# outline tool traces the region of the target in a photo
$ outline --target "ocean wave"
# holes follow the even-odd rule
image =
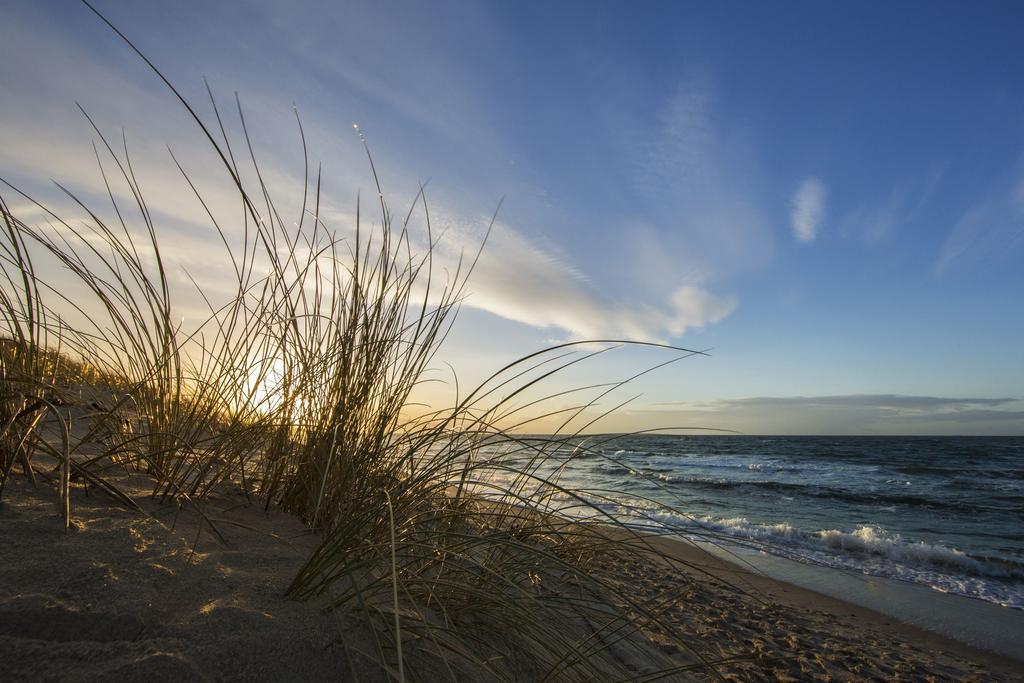
[[[721,478],[706,478],[687,476],[672,476],[671,481],[677,487],[756,494],[785,494],[874,506],[890,506],[895,505],[917,508],[954,511],[964,513],[993,512],[1007,512],[1007,508],[996,505],[985,505],[953,499],[895,492],[897,483],[904,491],[909,484],[893,480],[888,491],[853,491],[836,487],[771,480],[732,480]],[[631,476],[645,476],[641,469],[631,471]],[[990,502],[999,500],[993,496]]]
[[[893,471],[908,475],[926,475],[939,478],[964,478],[974,481],[981,479],[993,479],[1024,480],[1024,470],[1009,463],[1006,467],[993,467],[990,462],[983,466],[967,464],[966,466],[938,465],[927,463],[907,463],[902,465],[894,467]]]
[[[1024,566],[1007,560],[996,562],[976,558],[958,549],[917,541],[906,541],[898,534],[893,534],[876,525],[861,525],[850,531],[831,529],[809,532],[798,529],[787,523],[763,524],[753,523],[744,517],[721,519],[701,517],[694,519],[700,526],[724,532],[743,538],[762,541],[798,541],[816,549],[820,546],[845,554],[883,557],[896,562],[941,567],[980,576],[1014,579],[1024,581]]]
[[[715,518],[706,516],[689,518],[669,513],[648,513],[641,515],[646,519],[663,523],[668,529],[696,539],[706,539],[708,533],[756,543],[761,550],[793,559],[813,562],[836,568],[923,584],[936,590],[987,600],[1005,606],[1024,609],[1024,563],[1001,557],[974,556],[958,549],[936,544],[907,540],[876,525],[861,525],[851,530],[831,529],[812,531],[802,530],[787,522],[755,523],[744,517]]]
[[[880,556],[903,564],[919,564],[947,568],[974,575],[1024,580],[1024,567],[1013,567],[1004,562],[998,565],[975,558],[960,550],[920,541],[909,542],[904,540],[897,534],[891,534],[880,527],[869,525],[862,525],[850,532],[834,529],[818,531],[814,534],[823,544],[833,549],[849,553]]]
[[[679,465],[684,468],[718,470],[739,470],[787,473],[798,473],[814,468],[811,467],[773,461],[751,461],[747,460],[727,461],[709,461],[693,458],[692,460],[680,462]]]

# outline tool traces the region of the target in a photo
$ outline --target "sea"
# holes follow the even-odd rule
[[[543,479],[557,478],[566,488],[579,489],[601,512],[635,526],[815,566],[886,579],[987,602],[1014,610],[1024,610],[1024,437],[725,436],[648,434],[631,436],[596,436],[560,442],[535,473]],[[527,467],[529,455],[518,456]]]

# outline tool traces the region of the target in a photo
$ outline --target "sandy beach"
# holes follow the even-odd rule
[[[36,489],[19,476],[9,482],[0,513],[5,549],[0,594],[0,677],[4,680],[387,680],[387,675],[374,662],[374,637],[345,613],[328,613],[283,597],[285,588],[317,541],[296,519],[247,502],[241,495],[228,493],[212,498],[208,513],[228,542],[226,546],[199,525],[197,515],[170,505],[146,504],[150,518],[117,506],[102,494],[75,488],[72,531],[63,535],[52,489],[43,480]],[[663,560],[599,561],[597,573],[610,581],[628,585],[639,599],[657,603],[672,624],[700,644],[700,651],[739,659],[716,669],[727,680],[890,680],[1011,681],[1024,677],[1023,662],[979,650],[857,606],[748,572],[685,543],[661,538],[650,540],[658,550],[691,566],[690,570],[671,569]],[[691,656],[659,641],[659,633],[650,633],[653,652],[684,663]],[[138,477],[136,493],[143,493],[144,478]]]
[[[1024,674],[1024,662],[973,647],[851,603],[763,576],[713,556],[688,544],[660,537],[651,542],[660,551],[708,573],[658,571],[657,559],[649,564],[635,562],[607,569],[622,581],[634,584],[639,592],[663,596],[675,590],[679,597],[668,612],[679,629],[705,638],[722,657],[751,657],[719,671],[728,680],[742,681],[863,680],[1019,680]]]

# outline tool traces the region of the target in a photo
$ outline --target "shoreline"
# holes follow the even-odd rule
[[[777,581],[874,612],[885,618],[893,619],[977,649],[1024,662],[1024,610],[1004,606],[978,598],[940,591],[918,583],[828,566],[811,564],[747,548],[724,550],[710,546],[707,551],[735,564],[738,559],[750,565],[748,569]]]
[[[702,568],[770,601],[799,612],[819,612],[830,616],[850,630],[877,629],[895,640],[926,646],[936,652],[946,652],[968,661],[975,662],[1012,678],[1024,677],[1024,650],[1016,650],[1017,656],[993,647],[971,642],[909,620],[891,610],[882,609],[885,600],[892,592],[882,591],[882,596],[864,593],[860,601],[850,594],[850,585],[860,583],[867,591],[878,590],[880,585],[896,583],[891,580],[865,575],[857,575],[830,567],[811,567],[783,558],[769,555],[767,563],[750,551],[738,555],[745,561],[751,561],[751,566],[743,567],[726,552],[710,544],[698,544],[671,536],[654,534],[647,537],[652,546],[669,556],[691,565]],[[921,586],[901,585],[896,589],[919,591],[927,594],[926,599],[939,600],[948,599],[981,607],[986,611],[1002,611],[1024,624],[1024,613],[975,599],[945,594]],[[816,583],[792,574],[780,579],[781,571],[767,567],[769,563],[792,565],[782,570],[809,569],[816,575]],[[831,589],[821,581],[837,579],[844,585]],[[1024,634],[1015,632],[1008,635],[1024,639]],[[843,598],[834,593],[846,593]]]

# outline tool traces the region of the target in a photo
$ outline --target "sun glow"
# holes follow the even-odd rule
[[[258,412],[263,413],[272,413],[279,409],[283,403],[287,386],[286,368],[282,359],[278,357],[265,357],[256,359],[250,363],[246,381],[244,398],[245,402]]]

